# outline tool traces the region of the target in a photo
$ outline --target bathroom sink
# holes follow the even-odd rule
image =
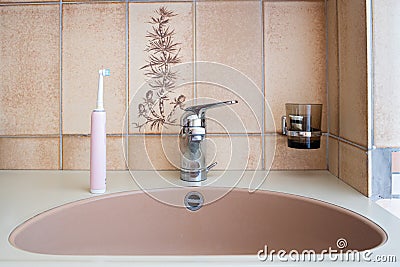
[[[362,251],[376,247],[386,241],[386,234],[379,226],[366,218],[348,210],[323,202],[293,195],[267,191],[258,191],[251,193],[244,189],[235,189],[226,194],[228,188],[173,188],[148,191],[150,195],[140,191],[136,191],[106,195],[70,203],[50,210],[36,216],[17,227],[9,237],[11,244],[20,249],[36,253],[60,255],[256,255],[266,244],[270,250],[300,251],[310,249],[320,252],[329,248],[338,249],[337,240],[345,241],[347,245],[340,248]],[[183,205],[185,196],[193,190],[201,193],[205,204],[200,208],[200,202],[195,200],[193,206],[198,209],[193,212]],[[219,199],[207,204],[207,199],[212,199],[217,195],[225,195]],[[182,203],[181,206],[168,205],[159,200],[166,200],[170,203]]]

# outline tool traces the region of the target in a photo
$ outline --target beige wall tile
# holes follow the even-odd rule
[[[338,177],[339,175],[339,142],[338,140],[333,138],[329,138],[328,143],[329,141],[328,148],[328,170],[334,175]]]
[[[219,107],[214,109],[211,109],[206,112],[207,124],[207,133],[261,133],[262,129],[261,114],[257,113],[259,108],[261,110],[260,105],[253,105],[245,99],[239,96],[237,92],[232,91],[220,86],[214,85],[198,84],[197,87],[199,93],[198,104],[202,104],[209,103],[232,100],[236,100],[239,102],[232,105]],[[254,99],[254,100],[260,102],[260,97]],[[256,96],[259,93],[255,93]]]
[[[69,135],[63,137],[63,169],[68,170],[90,170],[90,137],[86,136],[67,136]],[[107,170],[126,170],[125,163],[124,150],[122,142],[123,138],[122,137],[108,136],[107,139],[107,145],[106,149],[107,157]]]
[[[206,144],[207,148],[206,160],[207,166],[216,161],[218,164],[212,169],[219,170],[241,170],[245,169],[252,170],[257,170],[262,169],[262,149],[261,136],[227,136],[213,136],[209,135]]]
[[[400,70],[399,66],[400,62],[400,53],[398,44],[400,37],[399,23],[400,1],[392,0],[377,0],[373,2],[373,27],[374,67],[374,124],[374,139],[376,147],[400,147],[400,140],[399,136],[400,128],[399,106],[400,100]]]
[[[328,114],[329,132],[339,137],[339,89],[338,85],[339,77],[338,69],[339,71],[338,60],[338,46],[337,17],[336,0],[327,0],[327,37],[328,51],[327,60],[328,64],[327,67],[328,99]]]
[[[206,163],[208,165],[217,160],[218,164],[214,169],[216,170],[235,169],[261,169],[261,138],[257,136],[244,137],[238,136],[225,137],[223,136],[210,136],[203,142],[206,147]],[[180,161],[179,140],[179,136],[163,136],[160,138],[157,136],[144,136],[133,136],[129,137],[129,168],[132,170],[151,170],[155,169],[162,170],[171,170],[180,168]]]
[[[392,172],[400,172],[400,152],[392,152]]]
[[[34,169],[55,170],[59,169],[59,138],[0,138],[0,169]]]
[[[179,143],[178,136],[162,136],[162,139],[160,136],[142,135],[137,136],[131,136],[128,140],[128,168],[131,170],[173,170],[179,167],[180,163],[179,154]]]
[[[127,166],[126,158],[125,156],[127,153],[125,146],[125,142],[127,141],[127,138],[123,137],[109,136],[107,138],[107,169],[110,170],[125,170],[127,169],[126,164]]]
[[[162,132],[169,133],[179,133],[179,120],[180,116],[183,112],[183,105],[175,105],[183,100],[182,94],[188,103],[193,97],[193,67],[192,63],[193,59],[193,3],[129,3],[129,10],[129,78],[130,101],[129,110],[129,133],[145,132],[158,133]],[[150,24],[151,18],[157,18],[160,16],[155,11],[162,7],[166,7],[170,11],[172,11],[177,15],[170,18],[168,23],[171,31],[174,30],[173,43],[178,44],[174,47],[179,50],[180,64],[170,64],[171,69],[177,72],[176,78],[172,79],[175,83],[175,87],[168,93],[162,95],[169,98],[161,102],[159,94],[161,90],[152,88],[146,82],[149,78],[145,74],[149,70],[140,68],[148,64],[149,57],[153,52],[144,51],[149,43],[148,32],[153,32],[152,27],[156,24]],[[155,121],[165,121],[170,122],[159,128],[150,126]],[[139,109],[140,104],[144,105],[146,111],[144,116],[140,116]],[[172,51],[170,55],[175,55],[178,51]],[[145,101],[151,93],[150,101]],[[144,125],[141,129],[137,128],[137,125]],[[158,81],[150,81],[154,84]],[[158,82],[162,81],[159,77]]]
[[[366,1],[362,0],[346,1],[348,0],[338,0],[339,57],[340,78],[339,82],[340,92],[340,126],[340,136],[363,146],[368,146],[367,133],[367,118],[368,114],[367,109],[367,55],[366,46],[367,42],[366,37]]]
[[[345,143],[341,142],[339,144],[339,178],[366,196],[368,196],[369,192],[368,187],[368,157],[366,152],[360,149]]]
[[[0,11],[0,34],[1,38],[0,47],[0,135],[6,135],[59,134],[59,91],[59,68],[60,64],[59,49],[59,7],[51,5],[33,5],[31,6],[1,6]]]
[[[90,137],[84,136],[73,136],[63,135],[63,169],[68,170],[89,170],[90,166]]]
[[[208,1],[197,3],[196,20],[196,48],[197,60],[207,62],[215,62],[222,65],[212,65],[212,63],[197,63],[196,79],[204,84],[197,86],[197,97],[205,98],[203,102],[220,101],[238,99],[239,103],[231,107],[238,116],[227,119],[225,112],[221,110],[210,111],[216,121],[223,120],[231,132],[242,133],[246,132],[260,133],[262,124],[262,107],[263,103],[262,84],[262,31],[260,19],[260,5],[258,1]],[[208,131],[214,133],[222,131],[218,125],[210,122],[208,126]]]
[[[326,132],[326,109],[327,105],[326,100],[325,53],[326,49],[324,2],[283,1],[281,2],[264,2],[264,34],[265,40],[264,44],[265,58],[265,84],[266,95],[274,115],[276,129],[266,128],[266,132],[280,132],[280,117],[285,114],[285,103],[323,103],[322,126],[322,130]]]
[[[63,133],[68,134],[86,134],[90,132],[90,111],[95,108],[96,103],[98,80],[98,69],[109,68],[112,76],[104,78],[104,105],[108,115],[107,128],[107,133],[122,133],[122,128],[125,112],[125,4],[107,3],[89,4],[63,4],[63,70],[62,74],[63,80]]]
[[[327,169],[326,148],[326,136],[321,136],[321,144],[319,149],[299,149],[289,148],[287,145],[287,137],[280,135],[276,136],[265,136],[265,157],[267,160],[270,159],[270,155],[274,153],[274,156],[271,168],[271,170],[323,170]],[[276,141],[276,146],[274,147],[275,139]],[[267,161],[266,166],[270,165]]]
[[[260,17],[260,5],[259,1],[211,1],[207,2],[198,2],[196,13],[196,36],[197,60],[204,61],[218,62],[234,68],[242,72],[250,78],[261,90],[262,72],[262,31]]]

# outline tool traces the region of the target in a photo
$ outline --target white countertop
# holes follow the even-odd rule
[[[89,178],[89,172],[85,171],[0,171],[0,266],[168,266],[185,266],[189,264],[203,266],[207,263],[207,266],[261,266],[265,265],[286,266],[321,265],[321,262],[262,262],[258,260],[256,255],[252,256],[115,256],[64,256],[36,254],[20,250],[12,246],[8,241],[8,237],[15,227],[32,217],[49,209],[74,201],[95,196],[88,192]],[[328,202],[348,209],[358,213],[370,219],[382,227],[388,235],[388,240],[382,245],[372,250],[372,257],[395,255],[398,263],[368,263],[323,261],[323,265],[336,266],[361,266],[366,264],[372,266],[400,266],[400,220],[326,171],[272,171],[267,177],[260,187],[261,190],[268,190],[304,196]],[[158,172],[165,179],[161,179],[151,171],[140,171],[131,173],[137,180],[133,180],[129,172],[125,171],[107,172],[107,194],[125,191],[138,190],[142,187],[147,189],[154,188],[161,188],[186,185],[179,178],[179,172]],[[212,171],[206,183],[213,186],[234,186],[248,189],[251,180],[252,187],[261,182],[267,173],[263,172],[244,172],[232,171],[226,172],[218,179],[222,172]],[[244,174],[242,179],[235,181],[231,177],[239,177]]]

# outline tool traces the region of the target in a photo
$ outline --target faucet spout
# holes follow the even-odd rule
[[[237,100],[233,100],[231,101],[227,101],[212,103],[200,105],[192,106],[185,109],[185,111],[189,111],[194,113],[197,114],[198,117],[201,118],[205,117],[205,113],[207,109],[215,108],[227,105],[230,105],[238,103],[238,101]]]

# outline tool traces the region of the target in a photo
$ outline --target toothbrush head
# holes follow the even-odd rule
[[[110,69],[101,69],[103,70],[99,70],[99,74],[103,76],[110,76]]]

